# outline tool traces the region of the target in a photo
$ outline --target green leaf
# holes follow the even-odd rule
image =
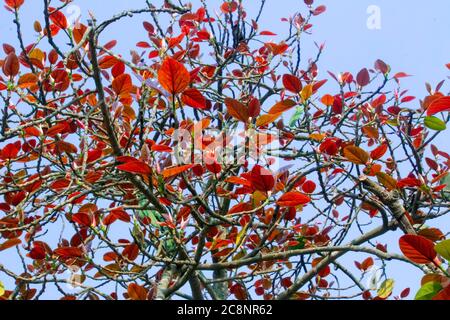
[[[442,179],[441,179],[440,183],[446,185],[445,189],[443,190],[444,196],[447,199],[445,200],[450,200],[450,174],[448,174]]]
[[[290,127],[294,127],[296,123],[302,116],[304,112],[304,110],[303,106],[297,106],[296,110],[292,118],[290,119],[289,124]]]
[[[415,297],[415,300],[431,300],[441,289],[442,291],[442,286],[440,283],[434,282],[428,282],[422,286],[417,293]]]
[[[3,296],[5,292],[5,288],[3,283],[0,281],[0,296]]]
[[[386,279],[381,285],[377,293],[380,298],[385,299],[390,296],[393,290],[395,282],[393,279]]]
[[[436,252],[437,252],[444,258],[449,261],[450,261],[450,240],[446,240],[437,244],[435,247]]]
[[[438,118],[434,116],[429,116],[425,118],[424,123],[427,128],[437,131],[442,131],[446,129],[446,125],[443,121]]]
[[[299,237],[295,240],[299,243],[298,244],[294,246],[290,246],[289,249],[290,250],[295,250],[304,249],[304,248],[306,244],[306,239],[303,237]]]

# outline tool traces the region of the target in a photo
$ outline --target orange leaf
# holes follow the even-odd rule
[[[322,97],[321,101],[324,105],[329,106],[333,105],[334,101],[334,97],[328,94],[327,94]]]
[[[369,158],[369,154],[367,152],[360,148],[356,146],[349,146],[344,149],[344,157],[351,162],[355,164],[364,165],[368,162]]]
[[[243,104],[236,100],[231,98],[226,98],[225,101],[226,107],[227,105],[227,110],[230,115],[236,119],[245,123],[248,122],[249,116],[247,107],[243,105]]]
[[[177,175],[188,170],[194,166],[193,164],[188,164],[190,165],[183,165],[169,168],[165,169],[162,173],[163,177],[166,178],[172,177]]]
[[[377,128],[370,126],[366,126],[362,128],[362,132],[368,137],[374,139],[378,139],[379,137],[379,132]]]
[[[20,77],[20,78],[18,82],[18,87],[22,88],[23,89],[30,88],[36,85],[38,80],[38,78],[35,74],[31,73],[29,73]]]
[[[148,290],[143,287],[138,285],[134,283],[131,283],[128,287],[127,293],[131,300],[147,300]]]
[[[161,67],[158,73],[158,79],[161,85],[165,90],[174,95],[183,92],[188,86],[190,82],[190,75],[186,68],[185,68],[183,64],[172,58],[166,58],[163,62]]]
[[[296,104],[293,100],[287,99],[289,100],[284,100],[275,104],[269,111],[268,113],[271,114],[276,114],[284,112],[293,108]]]
[[[226,179],[225,182],[239,185],[243,185],[249,187],[251,186],[251,182],[249,180],[239,177],[235,176],[231,176]]]
[[[132,83],[131,76],[127,74],[122,74],[115,78],[112,83],[112,87],[114,91],[117,95],[121,97],[125,95],[129,95],[132,90]]]
[[[100,59],[99,58],[98,64],[100,69],[108,69],[113,67],[118,61],[115,57],[107,55],[108,56],[105,56]]]
[[[15,238],[13,239],[9,239],[0,245],[0,251],[3,251],[18,245],[22,242],[19,238]]]

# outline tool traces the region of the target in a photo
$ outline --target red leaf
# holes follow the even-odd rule
[[[261,35],[272,36],[276,36],[277,34],[270,31],[264,30],[265,31],[261,31],[260,34]]]
[[[398,79],[406,77],[410,77],[412,75],[409,75],[403,72],[399,72],[393,76],[395,77],[393,78]]]
[[[287,90],[293,93],[297,94],[302,90],[302,86],[301,82],[299,78],[293,75],[287,74],[286,73],[283,77],[283,84],[286,89]]]
[[[412,101],[416,99],[414,96],[407,96],[401,99],[401,103],[406,103]]]
[[[373,150],[370,154],[370,156],[373,160],[377,160],[384,156],[388,149],[388,148],[387,144],[382,144],[382,145]]]
[[[62,247],[55,250],[54,249],[54,253],[62,258],[79,258],[83,256],[83,252],[80,248],[74,247]]]
[[[229,114],[236,119],[245,123],[248,122],[249,117],[248,108],[238,101],[234,99],[229,98],[225,98],[225,102]]]
[[[82,212],[78,212],[72,216],[72,221],[82,226],[88,227],[92,225],[92,221],[91,217],[88,213]]]
[[[6,5],[10,7],[11,8],[16,9],[20,8],[21,4],[22,6],[24,2],[24,0],[5,0]]]
[[[357,77],[357,81],[358,85],[362,87],[367,86],[370,82],[370,78],[369,71],[365,68],[358,73]]]
[[[422,183],[416,178],[408,177],[410,178],[405,178],[398,181],[397,183],[397,187],[401,188],[406,187],[420,187]]]
[[[374,265],[374,261],[373,258],[370,257],[366,259],[361,263],[360,268],[363,271],[367,271],[370,267]]]
[[[215,158],[212,158],[207,156],[205,159],[206,165],[205,165],[207,170],[216,175],[222,171],[222,167],[217,161]]]
[[[227,14],[232,13],[236,11],[238,7],[238,4],[234,1],[226,1],[220,7],[222,12]]]
[[[321,14],[325,12],[326,10],[326,6],[322,5],[318,7],[311,13],[316,16]]]
[[[158,73],[158,79],[161,85],[165,90],[174,95],[183,92],[188,86],[190,82],[190,75],[186,68],[185,68],[183,64],[172,58],[166,58],[163,63]]]
[[[41,260],[45,258],[46,257],[46,253],[44,248],[40,246],[35,245],[31,251],[29,252],[27,256],[34,260]]]
[[[300,205],[304,205],[310,202],[311,200],[309,197],[301,193],[296,191],[292,191],[285,194],[281,197],[279,199],[276,204],[279,206],[284,207],[295,207]]]
[[[63,178],[64,179],[59,179],[51,183],[50,187],[52,190],[57,191],[57,192],[67,188],[69,186],[71,182],[69,179]]]
[[[93,150],[89,150],[88,153],[87,159],[87,163],[91,163],[97,160],[101,157],[103,152],[99,149],[95,149]]]
[[[47,136],[51,137],[55,137],[57,134],[62,133],[68,128],[68,126],[66,122],[61,122],[53,126],[47,130]]]
[[[117,169],[123,171],[130,173],[140,174],[147,175],[151,174],[152,170],[150,166],[148,166],[145,162],[138,160],[134,160],[136,161],[131,161],[121,165],[117,166]]]
[[[2,68],[4,74],[9,77],[12,76],[12,77],[16,76],[19,72],[20,67],[18,58],[14,52],[10,52],[6,58],[3,63]]]
[[[165,145],[153,145],[151,148],[152,151],[159,152],[171,152],[174,150],[170,147]]]
[[[450,300],[450,285],[447,285],[447,287],[441,290],[437,295],[432,298],[432,300],[438,300],[438,301],[442,300],[442,301],[446,300],[446,301]]]
[[[151,48],[150,44],[148,42],[140,41],[142,42],[138,42],[136,45],[137,47],[144,48]]]
[[[186,89],[183,93],[181,97],[182,102],[187,105],[194,108],[201,109],[207,109],[206,99],[199,90],[198,90],[194,88],[189,88],[191,89]]]
[[[9,160],[16,158],[20,150],[21,145],[20,142],[18,143],[11,143],[6,145],[2,150],[1,155],[2,159]]]
[[[446,96],[435,100],[430,104],[427,110],[427,116],[431,116],[440,112],[449,111],[450,111],[450,96]]]
[[[302,186],[302,188],[303,192],[308,193],[313,193],[315,191],[316,187],[316,183],[310,180],[307,180]]]
[[[407,288],[403,290],[400,295],[401,298],[405,298],[409,296],[410,292],[410,288]]]
[[[50,7],[49,8],[50,16],[49,16],[51,21],[57,26],[62,29],[66,29],[68,27],[68,23],[66,18],[64,14],[60,11],[54,11],[57,9]]]
[[[385,62],[379,59],[375,63],[375,69],[383,74],[386,74],[389,70],[389,68]]]
[[[400,248],[404,255],[410,260],[416,263],[422,264],[426,264],[432,262],[436,258],[437,254],[434,248],[434,243],[428,239],[424,237],[416,235],[405,235],[400,238],[399,242]]]
[[[257,190],[266,192],[272,190],[275,184],[275,180],[272,173],[268,170],[258,165],[255,165],[251,172],[250,179],[251,182],[253,187]]]
[[[111,211],[111,214],[117,219],[127,223],[131,221],[131,219],[129,215],[122,209],[115,209]]]

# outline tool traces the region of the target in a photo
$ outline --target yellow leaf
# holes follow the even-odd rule
[[[30,59],[35,59],[39,61],[43,61],[45,57],[45,54],[40,49],[36,48],[32,50],[28,55]]]
[[[252,198],[253,202],[253,205],[256,207],[260,206],[264,200],[265,201],[267,199],[267,195],[263,192],[259,191],[255,191],[253,194]]]
[[[315,141],[320,142],[326,137],[326,135],[322,133],[314,133],[309,135],[309,138]]]
[[[381,184],[389,191],[393,190],[397,188],[397,181],[389,175],[383,172],[379,172],[376,174],[378,182]]]
[[[243,251],[241,251],[235,255],[233,256],[232,260],[234,261],[242,259],[246,254],[245,251],[241,250]]]
[[[391,294],[394,287],[395,281],[392,279],[388,279],[384,281],[378,290],[378,292],[377,293],[380,298],[384,299],[388,298]]]
[[[282,113],[279,113],[275,114],[269,114],[263,115],[258,118],[256,123],[256,127],[259,127],[267,125],[275,121],[280,117],[281,117]]]
[[[247,232],[248,228],[250,224],[248,222],[241,230],[238,234],[236,238],[236,240],[235,244],[237,245],[241,245]]]
[[[3,296],[5,292],[5,288],[3,283],[0,281],[0,296]]]
[[[365,165],[368,161],[369,159],[369,155],[367,152],[360,148],[356,146],[349,146],[344,149],[344,157],[349,161],[355,164],[361,165]]]
[[[310,84],[308,84],[302,90],[300,95],[304,104],[312,95],[313,91],[313,86]]]

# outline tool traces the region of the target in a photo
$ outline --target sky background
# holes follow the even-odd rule
[[[402,80],[403,87],[410,89],[410,94],[422,99],[426,94],[424,82],[429,82],[434,88],[438,82],[448,77],[449,73],[444,64],[450,63],[450,20],[448,16],[450,9],[450,0],[413,1],[409,0],[322,0],[315,1],[315,5],[327,5],[326,13],[313,19],[313,35],[307,37],[303,50],[305,54],[304,59],[315,56],[313,41],[327,45],[319,63],[319,69],[323,77],[329,77],[324,73],[328,70],[334,72],[349,71],[355,74],[364,67],[373,67],[374,60],[381,59],[391,65],[394,73],[402,71],[415,76]],[[90,10],[100,22],[126,9],[145,7],[145,0],[75,0],[73,5],[63,11],[70,20],[81,14],[81,20],[85,23]],[[266,10],[260,21],[260,30],[271,30],[281,36],[272,38],[279,41],[286,32],[287,25],[279,20],[298,11],[305,12],[304,0],[267,0]],[[139,41],[146,40],[146,34],[138,21],[151,20],[148,16],[137,17],[131,24],[124,20],[120,23],[111,27],[104,35],[105,42],[115,38],[120,41],[114,50],[128,56],[129,49]],[[24,6],[20,11],[26,43],[33,41],[35,34],[32,28],[33,22],[37,19],[43,22],[42,16],[43,6],[42,1],[34,0],[26,0]],[[405,287],[411,287],[414,293],[419,283],[420,272],[405,264],[394,264],[390,267],[391,275],[397,280],[396,295]],[[0,12],[0,43],[9,43],[16,46],[15,27],[12,22],[12,15],[1,7]],[[373,12],[368,13],[368,7],[380,11],[380,29],[368,29],[367,22]],[[381,239],[392,244],[388,248],[397,252],[396,241],[400,235],[392,233]],[[252,8],[252,4],[260,1],[244,0],[243,2],[251,16],[257,8]],[[207,0],[209,8],[217,8],[223,1]],[[439,139],[443,146],[447,145],[445,135]],[[199,0],[192,0],[195,9],[199,7]],[[0,262],[5,263],[5,255],[0,254]],[[59,1],[53,0],[54,6],[60,5]],[[417,100],[410,105],[417,108]],[[151,1],[157,5],[162,1]],[[7,283],[6,279],[0,280]]]

